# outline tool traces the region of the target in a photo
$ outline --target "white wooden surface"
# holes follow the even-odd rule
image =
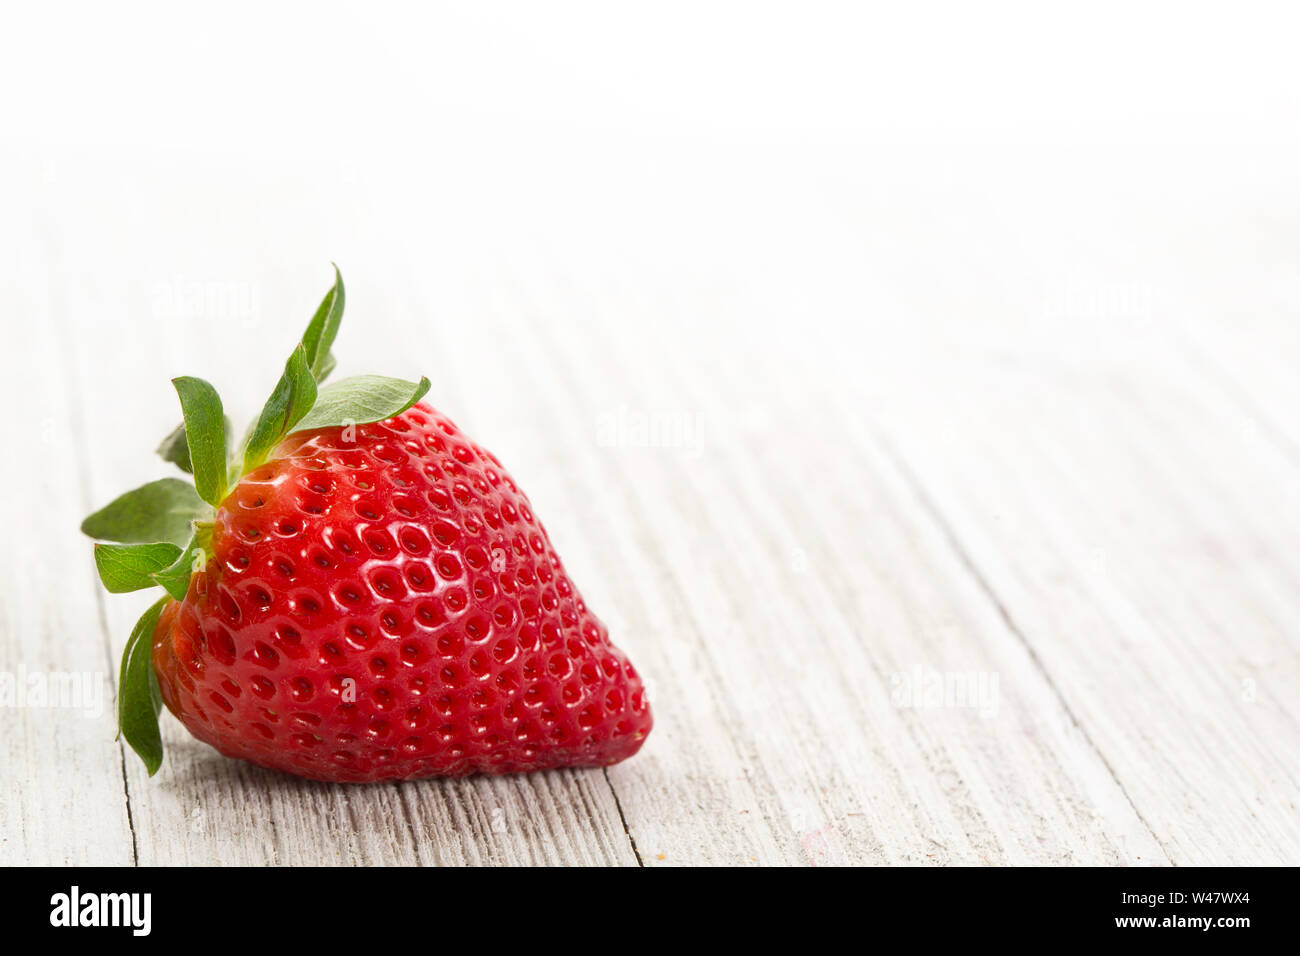
[[[339,105],[340,140],[322,149],[282,76],[270,104],[232,80],[240,112],[212,99],[213,149],[184,115],[150,133],[144,107],[125,106],[121,136],[102,126],[10,129],[0,160],[0,394],[9,413],[0,510],[0,673],[96,672],[106,688],[104,713],[11,706],[0,734],[0,864],[1300,864],[1300,207],[1295,146],[1197,126],[1195,149],[1173,134],[981,135],[939,142],[820,128],[746,125],[667,118],[644,103],[627,121],[577,110],[556,120],[536,93],[514,114],[493,86],[441,99],[423,70],[362,36],[347,78],[428,79],[371,116],[360,96]],[[166,721],[167,764],[153,780],[113,740],[111,698],[118,656],[145,597],[101,595],[79,519],[121,490],[165,473],[149,452],[177,418],[168,377],[194,373],[214,381],[237,417],[252,414],[325,286],[333,258],[349,283],[339,371],[430,375],[433,401],[503,459],[521,481],[589,602],[648,679],[658,725],[638,758],[610,769],[355,788],[307,783],[224,760]],[[898,692],[916,672],[997,681],[987,707],[905,706]],[[139,76],[108,72],[110,89],[132,90]]]

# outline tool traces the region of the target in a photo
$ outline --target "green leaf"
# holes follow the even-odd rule
[[[225,497],[227,484],[226,461],[226,431],[221,401],[212,385],[201,379],[190,377],[172,379],[184,411],[186,439],[198,494],[205,501],[215,506]]]
[[[192,468],[187,441],[185,426],[182,422],[168,435],[155,451],[165,460],[174,463],[186,473],[192,473]],[[227,443],[232,432],[232,424],[228,416],[224,420]]]
[[[315,404],[309,413],[297,423],[293,431],[306,431],[353,424],[363,424],[385,420],[401,413],[416,403],[430,388],[430,381],[423,377],[419,383],[373,375],[365,375],[344,379],[320,389]]]
[[[264,462],[269,454],[284,438],[298,421],[309,412],[317,397],[317,384],[309,366],[304,345],[299,343],[286,364],[285,370],[262,411],[246,443],[243,460],[243,472],[247,473]]]
[[[159,455],[165,460],[174,463],[183,471],[187,473],[192,473],[192,467],[186,437],[185,425],[181,423],[166,437],[156,450]]]
[[[83,521],[81,531],[92,538],[125,543],[166,542],[182,546],[191,535],[191,522],[205,513],[207,509],[192,485],[178,478],[163,478],[127,492]]]
[[[339,328],[343,314],[345,302],[345,291],[341,274],[335,264],[335,283],[322,301],[302,338],[302,342],[306,350],[307,362],[317,382],[323,381],[335,365],[330,350]]]
[[[161,585],[176,600],[183,601],[187,595],[190,581],[193,574],[201,571],[208,557],[205,538],[210,541],[211,529],[197,523],[195,529],[183,550],[179,549],[173,561],[151,574],[152,584]]]
[[[172,564],[182,552],[176,545],[168,542],[156,542],[124,545],[97,543],[94,547],[94,557],[101,580],[109,593],[124,593],[156,586],[157,582],[152,578],[153,574]]]
[[[336,366],[336,360],[332,352],[326,355],[325,361],[320,371],[315,376],[318,383],[323,382],[332,372]]]
[[[162,707],[152,663],[153,638],[163,607],[170,598],[164,597],[149,608],[136,624],[127,642],[122,659],[117,696],[117,707],[119,734],[143,760],[150,776],[154,775],[162,764],[163,751],[158,719]]]

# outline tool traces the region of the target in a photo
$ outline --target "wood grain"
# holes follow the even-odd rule
[[[361,176],[346,161],[283,165],[214,159],[6,159],[4,248],[4,397],[14,414],[0,518],[16,547],[0,548],[0,672],[94,670],[104,681],[103,715],[14,706],[0,741],[0,863],[457,865],[1300,864],[1300,630],[1300,430],[1294,285],[1274,267],[1296,251],[1294,237],[1259,218],[1263,195],[1201,192],[1154,160],[1127,179],[1103,177],[1096,156],[969,157],[959,170],[942,152],[814,158],[794,152],[693,151],[662,144],[570,171],[554,156],[512,180],[460,165],[436,182],[396,159],[390,176]],[[333,258],[349,282],[340,371],[431,376],[433,402],[496,453],[522,482],[585,597],[648,679],[657,725],[641,755],[609,770],[349,788],[304,782],[225,760],[166,720],[167,763],[153,780],[112,738],[111,694],[119,651],[144,598],[99,596],[80,517],[121,490],[165,473],[148,453],[177,419],[168,376],[193,373],[215,381],[236,418],[252,414],[328,279]],[[1070,192],[1045,170],[1048,163],[1076,163]],[[1260,173],[1273,198],[1295,196]]]

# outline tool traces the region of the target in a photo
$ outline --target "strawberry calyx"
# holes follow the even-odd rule
[[[232,429],[216,389],[203,379],[185,376],[173,380],[185,420],[158,445],[157,453],[192,478],[165,477],[129,491],[85,519],[80,530],[95,540],[94,559],[102,583],[111,594],[160,587],[166,592],[138,621],[124,648],[118,687],[118,733],[143,760],[151,777],[161,767],[163,753],[158,721],[162,703],[150,656],[154,631],[168,600],[184,601],[192,575],[202,570],[209,558],[216,509],[245,474],[265,463],[288,436],[300,432],[383,421],[409,409],[430,389],[429,379],[417,382],[366,374],[322,385],[336,365],[331,349],[341,322],[345,301],[344,282],[336,266],[334,281],[285,364],[284,371],[263,408],[238,445],[231,445]]]

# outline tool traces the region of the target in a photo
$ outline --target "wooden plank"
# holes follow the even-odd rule
[[[133,832],[125,794],[122,754],[112,743],[116,725],[113,708],[116,663],[105,640],[98,581],[87,543],[75,530],[91,508],[87,477],[77,452],[87,439],[87,424],[66,343],[72,323],[58,262],[59,238],[53,224],[32,198],[3,191],[0,196],[14,230],[0,231],[0,259],[16,266],[0,275],[0,288],[11,314],[26,316],[20,348],[11,341],[0,383],[0,399],[11,412],[7,420],[9,492],[0,497],[0,522],[6,530],[6,547],[0,549],[0,579],[5,582],[0,611],[0,679],[4,684],[4,733],[0,735],[0,865],[129,865],[133,859]],[[21,247],[8,245],[21,232]]]
[[[700,315],[653,314],[631,295],[593,295],[590,282],[573,279],[565,297],[546,287],[547,276],[497,274],[484,285],[508,297],[501,312],[521,317],[500,340],[532,355],[549,378],[529,380],[528,391],[551,406],[549,429],[569,470],[565,481],[592,529],[601,530],[598,515],[618,515],[602,529],[613,541],[601,572],[616,581],[614,601],[636,656],[654,673],[659,725],[642,759],[610,770],[632,834],[646,863],[1160,862],[1161,852],[1098,756],[905,485],[882,455],[868,468],[775,407],[756,428],[744,413],[745,375],[779,371],[726,341],[710,342]],[[599,447],[589,423],[600,403],[578,383],[594,382],[643,411],[675,409],[713,424],[699,447]],[[1005,676],[992,716],[961,708],[912,709],[895,705],[892,681],[920,666],[929,671]],[[602,332],[602,316],[630,311],[657,334],[628,340]],[[691,366],[679,347],[688,338],[701,358],[730,360]],[[690,304],[715,318],[728,307],[722,299]],[[793,391],[816,383],[810,375],[785,383]],[[571,383],[568,398],[551,383]]]
[[[1264,527],[1265,509],[1245,499],[1248,485],[1230,490],[1209,460],[1189,453],[1167,423],[1146,418],[1159,397],[1148,393],[1141,404],[1097,394],[1092,407],[1103,428],[1093,435],[1022,413],[1011,437],[1005,434],[1006,418],[963,423],[962,433],[938,453],[910,438],[916,419],[899,433],[900,454],[911,461],[979,576],[987,581],[1055,687],[1090,735],[1173,862],[1295,862],[1300,846],[1291,806],[1297,779],[1279,742],[1296,740],[1295,656],[1281,612],[1295,600],[1285,567],[1286,526],[1271,534]],[[1206,430],[1206,408],[1190,416],[1179,407],[1182,430]],[[1244,552],[1258,548],[1266,555],[1257,563],[1245,560]],[[1114,443],[1120,442],[1130,463],[1120,466]],[[1191,405],[1195,390],[1178,395]]]
[[[889,395],[882,430],[931,510],[1097,749],[1169,859],[1176,863],[1295,863],[1300,857],[1300,827],[1294,814],[1300,659],[1291,622],[1300,600],[1292,547],[1300,528],[1295,466],[1282,442],[1264,441],[1244,426],[1243,410],[1188,352],[1189,341],[1215,330],[1222,319],[1195,302],[1195,278],[1181,295],[1161,296],[1171,276],[1192,276],[1185,263],[1150,269],[1156,300],[1138,315],[1110,304],[1056,314],[1031,313],[1033,336],[1024,336],[1024,299],[1007,298],[999,321],[989,278],[998,274],[956,257],[945,261],[972,281],[962,289],[986,318],[977,340],[953,331],[932,339],[923,377],[914,378],[873,365],[872,398]],[[1130,285],[1098,249],[1073,253],[1100,270],[1082,292],[1099,296]],[[952,212],[922,224],[931,238],[949,236],[968,225]],[[1005,233],[985,231],[978,246],[980,259],[1006,256]],[[1117,222],[1116,233],[1132,237],[1157,230],[1156,218]],[[839,422],[855,438],[869,437],[860,418],[842,408]],[[1251,335],[1241,351],[1268,355],[1270,335]],[[1046,279],[1032,258],[1018,269],[1026,284]],[[931,293],[917,286],[903,292],[918,299]],[[923,266],[912,262],[918,284]]]

